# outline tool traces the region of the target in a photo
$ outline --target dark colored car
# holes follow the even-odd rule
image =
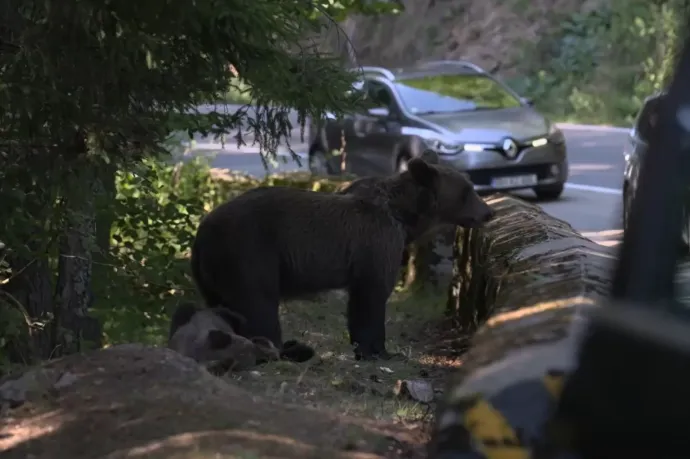
[[[561,131],[534,108],[529,100],[522,98],[504,84],[476,65],[463,61],[436,61],[419,64],[414,67],[393,70],[377,67],[363,67],[362,79],[354,88],[362,92],[368,108],[338,120],[332,117],[311,124],[309,135],[309,162],[312,173],[327,175],[339,174],[343,170],[358,176],[383,176],[405,169],[408,160],[427,148],[435,150],[443,162],[468,172],[478,191],[533,189],[540,199],[556,199],[561,195],[568,176],[568,164],[565,140]]]
[[[625,161],[623,181],[623,221],[624,231],[628,224],[628,217],[631,204],[637,189],[637,182],[642,159],[648,150],[650,133],[658,121],[660,103],[666,93],[661,92],[645,99],[631,130],[623,152]],[[681,248],[686,251],[690,245],[690,219],[686,208],[685,226],[683,226]]]

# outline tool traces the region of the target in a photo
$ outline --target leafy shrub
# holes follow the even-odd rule
[[[269,176],[261,180],[239,173],[227,173],[222,180],[214,177],[207,163],[198,158],[190,161],[170,164],[154,159],[146,159],[133,171],[117,173],[116,182],[117,193],[114,205],[108,209],[112,214],[111,246],[105,260],[94,267],[94,313],[103,324],[106,343],[137,342],[160,344],[165,338],[171,312],[181,299],[196,301],[197,297],[188,266],[189,251],[201,217],[217,205],[234,196],[259,185],[295,187],[317,191],[332,192],[342,182],[338,180],[315,179],[308,174],[298,173]]]
[[[510,83],[519,91],[534,99],[538,107],[556,119],[623,125],[631,123],[645,98],[663,87],[672,70],[679,41],[678,33],[689,8],[681,0],[659,3],[636,0],[614,0],[587,12],[579,12],[566,16],[552,32],[536,43],[525,43],[524,67],[521,73],[528,76],[513,79]]]

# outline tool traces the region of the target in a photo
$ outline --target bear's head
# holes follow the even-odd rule
[[[221,374],[231,370],[241,370],[253,367],[259,363],[279,359],[279,350],[275,348],[269,340],[260,339],[250,340],[235,333],[235,329],[243,323],[244,319],[240,316],[224,308],[199,308],[191,303],[183,303],[176,310],[172,317],[168,347],[206,366],[209,371],[215,374]]]
[[[416,205],[419,213],[433,220],[437,223],[457,225],[465,228],[475,228],[480,227],[492,218],[494,213],[492,209],[478,196],[468,175],[452,167],[436,163],[420,158],[414,158],[408,162],[408,170],[401,174],[401,179],[406,181],[411,179],[417,189],[417,200]],[[404,174],[409,176],[403,178]]]

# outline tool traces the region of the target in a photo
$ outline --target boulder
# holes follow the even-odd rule
[[[0,393],[3,415],[0,419],[0,450],[4,459],[69,457],[75,459],[110,459],[138,457],[175,459],[226,458],[336,458],[369,459],[387,457],[419,457],[419,442],[402,427],[389,423],[378,423],[297,406],[279,404],[251,394],[233,385],[229,380],[213,376],[193,361],[168,349],[129,344],[66,357],[34,367],[0,382]]]

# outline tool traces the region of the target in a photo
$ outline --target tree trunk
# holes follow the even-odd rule
[[[97,261],[104,262],[107,258],[110,248],[110,240],[114,214],[112,211],[112,206],[115,201],[116,195],[116,168],[112,163],[102,165],[100,177],[101,177],[102,191],[97,200],[96,241],[98,251],[94,254]]]
[[[26,199],[9,206],[0,206],[0,220],[3,224],[3,243],[7,244],[1,253],[10,271],[2,273],[9,275],[0,286],[0,307],[8,311],[7,318],[15,327],[4,336],[6,343],[4,350],[12,363],[31,364],[51,356],[54,350],[54,293],[51,237],[45,226],[52,226],[55,209],[56,194],[54,184],[55,174],[50,173],[54,164],[46,158],[47,152],[22,151],[21,156],[2,165],[4,181],[1,194],[13,190],[23,195]],[[0,196],[0,202],[13,202],[12,198]]]
[[[31,364],[50,357],[54,350],[53,301],[52,274],[46,258],[25,259],[9,255],[7,261],[16,273],[8,283],[4,286],[0,303],[3,307],[12,308],[24,315],[27,323],[22,325],[19,336],[8,343],[9,362],[23,364]]]
[[[68,354],[81,351],[86,348],[100,347],[102,343],[101,327],[97,320],[88,316],[88,310],[92,301],[92,280],[93,254],[96,247],[96,211],[95,206],[96,196],[102,195],[103,189],[101,178],[102,169],[97,162],[86,155],[86,141],[82,140],[81,145],[77,145],[78,152],[71,165],[72,178],[65,185],[64,195],[66,210],[64,231],[60,243],[60,252],[58,262],[58,276],[56,288],[56,307],[58,355]]]
[[[353,44],[355,37],[357,25],[356,20],[356,16],[352,15],[345,20],[344,23],[343,29],[347,37],[345,41],[346,52],[349,63],[351,67],[357,66],[357,58],[355,49]]]

